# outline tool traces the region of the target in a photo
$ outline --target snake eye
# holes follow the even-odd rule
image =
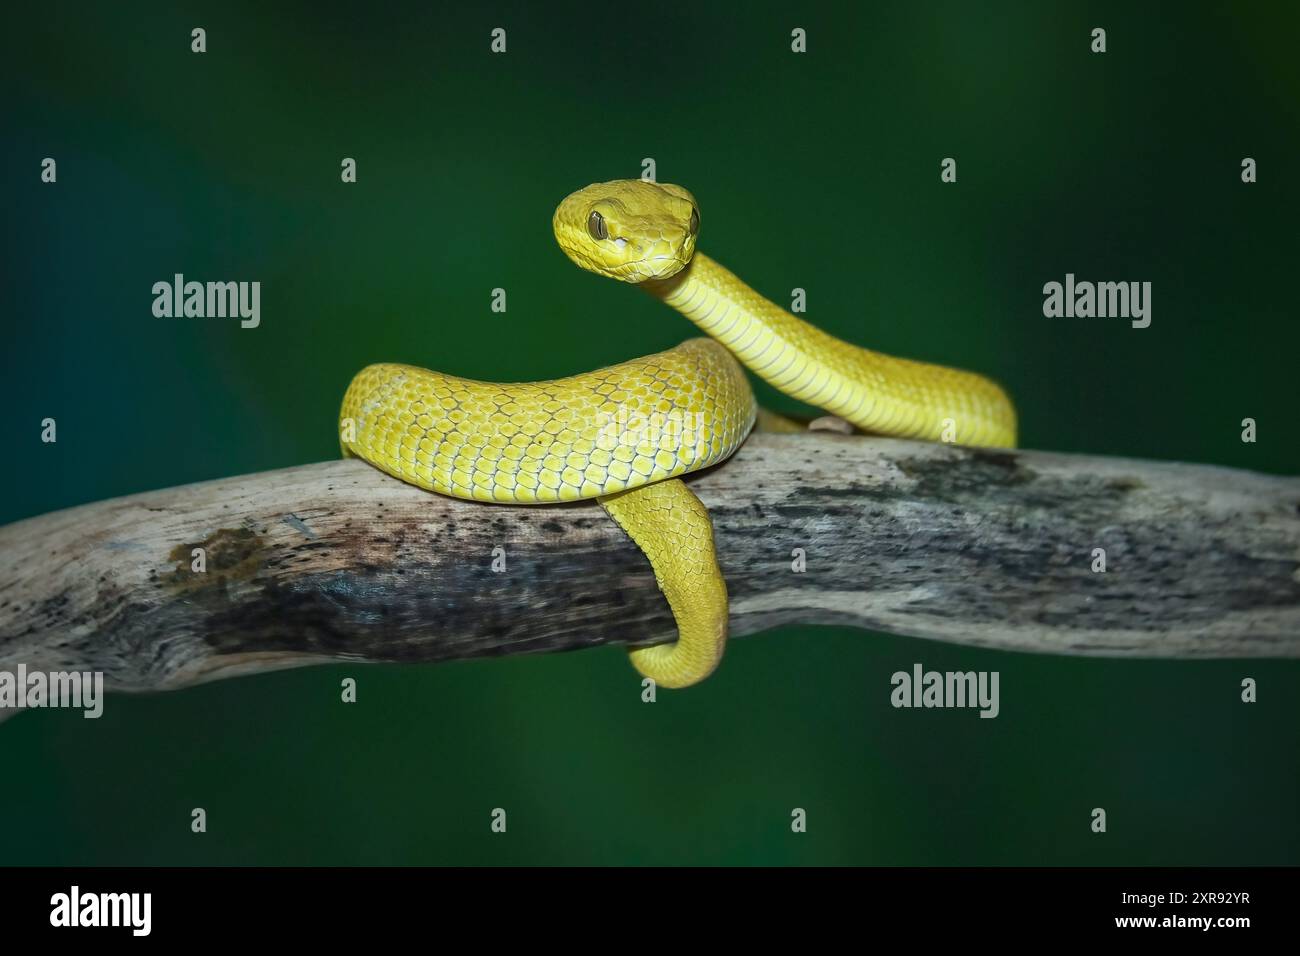
[[[693,236],[698,233],[700,222],[698,211],[697,209],[693,207],[688,224],[689,234]]]
[[[604,240],[608,238],[608,231],[603,217],[599,211],[593,210],[590,214],[588,219],[587,226],[589,233],[593,239],[600,240]]]

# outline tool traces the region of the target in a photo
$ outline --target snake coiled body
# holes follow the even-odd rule
[[[757,405],[739,361],[782,391],[876,433],[979,445],[1015,445],[1015,408],[997,384],[972,373],[881,355],[836,339],[762,297],[728,270],[695,249],[700,216],[693,197],[679,186],[618,180],[586,187],[561,202],[552,224],[561,247],[576,264],[600,274],[637,284],[699,325],[711,338],[689,340],[665,352],[567,378],[527,383],[485,383],[403,364],[375,364],[360,371],[347,390],[339,416],[342,449],[403,480],[437,493],[485,502],[527,505],[595,498],[645,553],[679,626],[676,643],[632,650],[633,665],[664,687],[683,687],[703,679],[718,665],[726,642],[727,600],[706,509],[678,477],[724,460],[737,449],[755,423]]]
[[[533,504],[594,498],[683,475],[725,459],[740,445],[752,426],[757,409],[747,379],[727,350],[711,339],[693,339],[665,352],[588,373],[550,381],[496,384],[459,378],[408,365],[384,364],[370,365],[355,377],[345,396],[341,418],[355,423],[354,437],[344,448],[396,477],[435,492],[461,498],[500,503]]]

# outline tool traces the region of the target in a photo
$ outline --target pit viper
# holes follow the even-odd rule
[[[339,423],[343,455],[360,457],[390,475],[436,493],[483,502],[531,505],[594,498],[645,554],[678,626],[676,642],[631,649],[632,664],[662,687],[688,687],[711,674],[722,658],[727,633],[728,597],[716,557],[710,515],[679,477],[725,460],[742,444],[760,412],[740,362],[783,393],[833,414],[870,433],[972,445],[1015,446],[1017,415],[1000,386],[974,373],[882,355],[841,341],[766,299],[697,248],[700,209],[691,193],[676,185],[624,180],[590,185],[565,197],[554,213],[552,228],[562,250],[582,269],[640,286],[708,333],[660,353],[567,378],[523,383],[488,383],[398,363],[371,364],[356,375],[344,396]]]

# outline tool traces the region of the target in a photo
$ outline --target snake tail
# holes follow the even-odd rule
[[[716,561],[711,520],[703,504],[680,479],[669,479],[598,499],[605,510],[645,554],[677,623],[678,637],[675,643],[632,649],[629,653],[632,664],[644,676],[667,688],[683,688],[699,682],[711,675],[722,659],[727,634],[728,602],[725,581]]]

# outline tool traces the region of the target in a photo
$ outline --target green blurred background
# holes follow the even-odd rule
[[[1300,472],[1296,412],[1297,21],[1268,4],[602,4],[260,4],[54,5],[24,5],[6,13],[4,155],[5,289],[0,523],[126,493],[334,458],[336,406],[351,375],[369,361],[396,360],[497,381],[559,376],[667,348],[696,331],[647,297],[573,268],[550,237],[552,207],[589,181],[639,176],[643,156],[700,199],[703,247],[777,302],[807,288],[810,320],[863,346],[982,371],[1003,381],[1018,401],[1025,447],[1215,463],[1280,473]],[[802,863],[951,864],[1274,864],[1300,861],[1300,666],[1295,662],[1132,662],[1005,654],[843,629],[789,629],[734,643],[720,672],[701,687],[643,704],[624,654],[613,649],[434,666],[323,667],[229,681],[163,696],[111,697],[99,722],[68,712],[27,713],[0,727],[0,864]],[[1000,670],[1002,715],[891,709],[889,675],[918,661],[928,668]],[[153,318],[151,285],[178,272],[195,279],[262,281],[262,327],[245,332],[235,320]],[[1041,286],[1070,272],[1082,279],[1152,281],[1153,325],[1142,332],[1117,319],[1044,319]],[[341,677],[359,677],[360,703],[339,704]],[[1260,703],[1239,703],[1241,677],[1259,680]],[[58,185],[38,182],[42,157],[58,159]],[[509,834],[489,833],[491,808],[508,809]],[[1259,183],[1240,183],[1241,157],[1258,159]],[[940,184],[939,161],[957,158],[958,184]],[[43,417],[58,419],[57,445],[38,442]],[[492,56],[488,33],[506,27],[509,52]],[[1109,833],[1090,833],[1089,811],[1107,808]],[[800,408],[760,384],[759,399],[782,410]],[[791,28],[808,30],[808,54],[790,53]],[[808,833],[790,833],[791,807],[808,810]],[[358,183],[339,182],[343,156],[358,159]],[[209,833],[189,832],[194,806],[207,808]],[[1088,51],[1094,26],[1108,30],[1108,53]],[[1245,416],[1259,420],[1258,444],[1239,441]],[[208,53],[190,53],[192,27],[207,29]],[[508,290],[508,313],[489,311],[492,288]]]

